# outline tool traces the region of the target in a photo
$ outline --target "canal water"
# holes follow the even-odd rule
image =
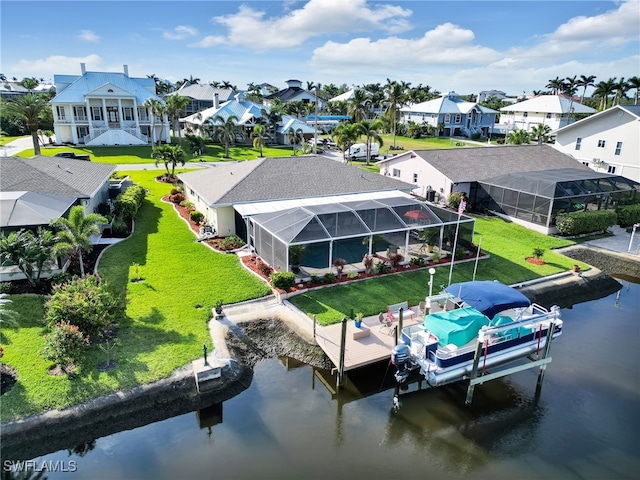
[[[320,371],[287,358],[270,359],[257,364],[252,385],[240,395],[224,403],[221,408],[187,414],[96,440],[90,444],[33,459],[36,469],[46,463],[71,472],[47,472],[47,478],[118,479],[285,479],[496,478],[611,479],[638,478],[640,463],[640,284],[622,280],[623,287],[617,294],[562,310],[564,334],[551,345],[552,362],[546,372],[541,393],[536,399],[537,368],[476,387],[472,406],[464,406],[466,387],[460,384],[427,390],[415,384],[401,394],[399,411],[392,409],[393,390],[387,387],[391,371],[382,364],[349,376],[346,390],[337,395],[331,391],[335,381],[327,371]]]

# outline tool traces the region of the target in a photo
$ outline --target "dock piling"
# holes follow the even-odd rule
[[[341,321],[341,328],[342,326],[341,335],[340,349],[339,362],[339,368],[337,380],[337,388],[340,389],[343,387],[344,383],[345,353],[346,341],[347,319],[343,318]]]

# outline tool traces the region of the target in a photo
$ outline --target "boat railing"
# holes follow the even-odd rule
[[[485,326],[480,329],[478,336],[478,340],[482,342],[487,339],[492,343],[498,343],[506,340],[506,333],[513,335],[517,328],[518,334],[522,334],[520,328],[523,327],[533,331],[537,330],[542,323],[548,325],[552,322],[556,322],[559,318],[559,308],[553,306],[550,312],[545,310],[545,313],[507,323],[503,325],[495,326]]]

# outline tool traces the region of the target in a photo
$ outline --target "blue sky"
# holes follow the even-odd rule
[[[10,78],[34,77],[52,79],[54,74],[79,74],[81,62],[91,71],[121,71],[127,63],[130,76],[145,77],[150,74],[173,81],[194,76],[203,82],[228,80],[243,90],[249,82],[268,83],[283,89],[287,79],[351,85],[386,82],[387,78],[430,86],[442,92],[454,90],[464,94],[495,88],[512,95],[544,89],[550,78],[596,74],[596,81],[640,75],[640,0],[614,1],[399,1],[389,0],[181,1],[2,1],[0,5],[0,71]]]

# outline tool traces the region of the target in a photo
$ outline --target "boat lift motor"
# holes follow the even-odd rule
[[[411,355],[410,348],[404,344],[398,344],[393,348],[391,356],[391,363],[396,366],[396,371],[394,375],[395,378],[398,383],[403,383],[408,377],[413,363],[411,359]]]

